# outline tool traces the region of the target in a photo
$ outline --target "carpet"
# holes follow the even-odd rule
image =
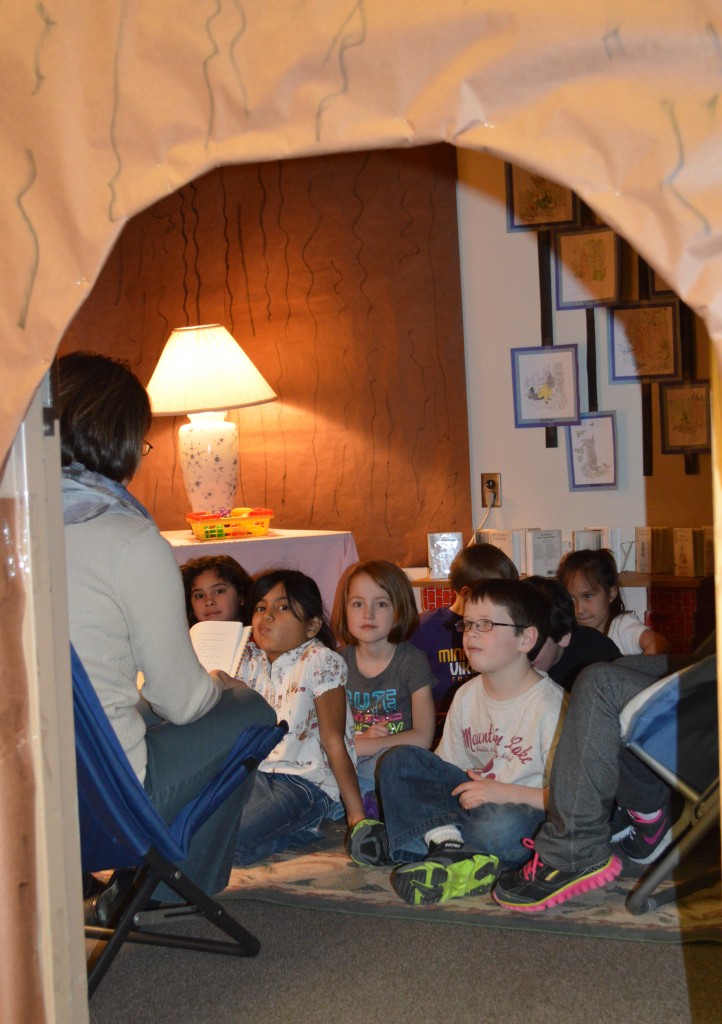
[[[719,845],[716,841],[690,854],[673,879],[663,884],[655,895],[660,906],[638,917],[627,912],[623,902],[644,868],[627,865],[615,883],[539,914],[514,913],[499,907],[489,895],[450,901],[442,905],[414,908],[402,902],[390,886],[388,868],[359,868],[351,862],[343,846],[343,830],[337,825],[327,827],[323,838],[309,847],[277,854],[251,867],[233,869],[229,885],[220,898],[225,902],[244,898],[316,910],[419,920],[456,925],[568,934],[599,938],[656,942],[722,942],[722,897],[719,866]],[[679,898],[680,894],[698,878],[704,878],[703,887]],[[676,900],[674,885],[680,887]]]

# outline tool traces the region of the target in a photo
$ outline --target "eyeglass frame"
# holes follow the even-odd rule
[[[518,629],[524,629],[525,627],[519,624],[511,623],[501,623],[485,618],[481,618],[473,621],[461,619],[457,620],[454,624],[454,628],[458,633],[463,634],[474,631],[480,633],[491,632],[495,626],[503,626]],[[480,628],[478,624],[483,622],[489,624],[487,628]]]
[[[152,451],[154,446],[149,442],[147,440],[143,440],[141,450],[141,457],[145,457]]]

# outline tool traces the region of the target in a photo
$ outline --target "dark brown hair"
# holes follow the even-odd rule
[[[337,644],[332,630],[325,615],[322,598],[317,584],[312,578],[297,570],[281,568],[269,570],[255,578],[249,594],[249,611],[252,615],[256,606],[275,586],[282,584],[293,615],[302,623],[318,617],[322,623],[316,638],[332,650],[336,650]]]
[[[547,604],[540,592],[532,585],[523,580],[488,579],[479,581],[472,585],[466,597],[466,604],[488,600],[493,604],[506,609],[516,627],[516,635],[520,635],[523,630],[529,627],[536,627],[538,634],[537,642],[526,655],[532,663],[543,647],[549,634],[549,614]]]
[[[227,555],[209,555],[190,560],[180,567],[184,585],[187,617],[190,626],[194,625],[198,620],[193,610],[191,598],[198,576],[207,571],[216,572],[219,578],[234,587],[239,597],[239,606],[240,622],[249,623],[251,617],[247,602],[248,593],[253,582],[251,577],[235,559]]]
[[[612,588],[617,587],[616,597],[610,602],[608,623],[615,617],[623,612],[625,608],[620,589],[620,583],[616,561],[610,549],[582,549],[567,553],[560,562],[557,574],[563,585],[568,589],[573,576],[579,573],[592,590],[601,589],[608,593]]]
[[[452,589],[458,594],[463,587],[468,587],[479,580],[493,578],[518,579],[518,571],[512,560],[497,546],[487,543],[469,545],[457,554],[450,566],[449,578]]]
[[[130,479],[137,470],[144,438],[151,424],[151,406],[146,390],[126,364],[92,352],[74,352],[60,358],[58,364],[59,375],[58,400],[62,465],[66,466],[73,462],[81,463],[85,468],[119,482]]]

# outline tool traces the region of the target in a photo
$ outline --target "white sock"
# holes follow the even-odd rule
[[[456,826],[450,825],[435,828],[424,834],[424,840],[430,848],[431,843],[442,843],[448,841],[455,841],[463,844],[463,838],[459,829]]]

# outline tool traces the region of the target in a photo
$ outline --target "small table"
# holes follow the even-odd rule
[[[327,613],[331,615],[339,579],[347,567],[359,560],[354,538],[351,532],[291,530],[272,529],[266,536],[202,541],[196,539],[189,529],[162,532],[162,536],[170,543],[177,563],[181,565],[193,558],[209,555],[227,554],[232,557],[252,576],[263,570],[279,567],[297,569],[312,577],[318,584]]]

